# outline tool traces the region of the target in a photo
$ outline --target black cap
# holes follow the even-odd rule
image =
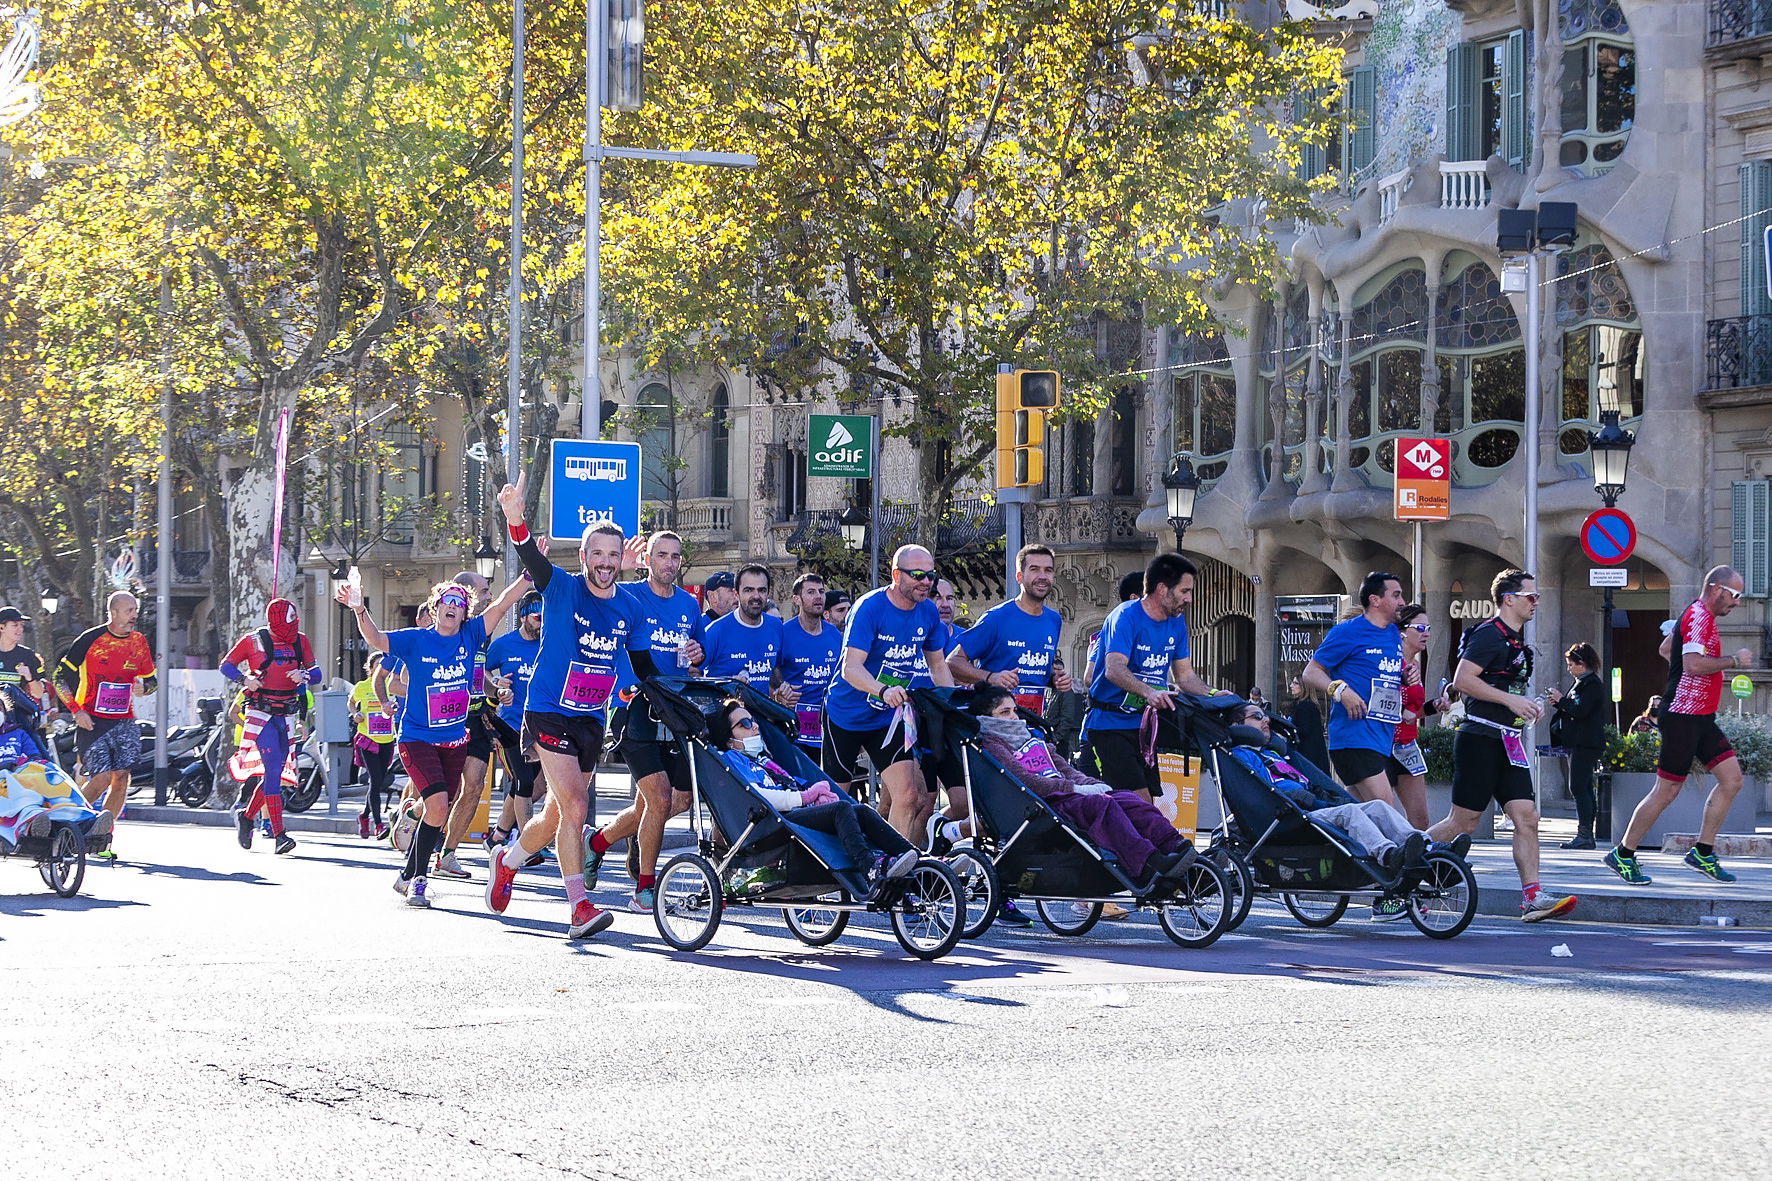
[[[24,622],[24,617],[18,608],[9,605],[0,607],[0,623],[11,622]]]
[[[845,592],[838,591],[827,595],[824,610],[828,611],[835,607],[853,602],[851,596]]]
[[[710,591],[723,588],[730,589],[735,589],[735,577],[731,572],[723,571],[710,576],[704,583],[704,591]]]

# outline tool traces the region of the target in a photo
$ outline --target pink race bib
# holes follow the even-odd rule
[[[131,707],[132,687],[130,683],[100,682],[97,688],[92,712],[109,715],[120,715],[127,714]]]
[[[467,716],[469,704],[469,693],[465,683],[457,682],[450,684],[429,686],[426,691],[427,711],[427,728],[435,729],[446,728],[462,722]]]
[[[818,707],[796,709],[796,716],[798,727],[797,736],[799,742],[811,744],[820,744],[822,732],[822,712]]]
[[[573,661],[569,666],[560,705],[569,712],[589,712],[602,706],[608,698],[614,686],[615,678],[614,674],[593,671],[589,665]]]
[[[365,731],[371,737],[388,736],[392,734],[392,718],[378,712],[371,712],[365,715]]]
[[[1057,777],[1058,773],[1044,742],[1036,739],[1015,752],[1018,762],[1030,773],[1044,777]]]
[[[472,672],[470,686],[472,695],[476,697],[484,696],[484,665],[477,663]]]

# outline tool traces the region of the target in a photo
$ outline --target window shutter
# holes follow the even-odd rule
[[[1465,161],[1477,158],[1478,144],[1477,108],[1478,88],[1478,55],[1475,43],[1461,42],[1450,47],[1447,52],[1446,67],[1447,118],[1446,123],[1446,156],[1449,161]]]
[[[1347,162],[1349,176],[1357,175],[1372,164],[1375,153],[1375,67],[1363,66],[1351,71],[1347,83],[1348,141]]]
[[[1302,147],[1299,179],[1312,180],[1324,174],[1327,166],[1325,149],[1320,146],[1312,144]],[[1320,89],[1308,89],[1300,95],[1298,102],[1301,109],[1313,111],[1322,100],[1324,92]]]
[[[1764,480],[1732,481],[1731,528],[1732,551],[1731,564],[1743,576],[1747,596],[1767,597],[1772,579],[1772,555],[1772,484]]]
[[[1508,164],[1517,171],[1523,171],[1530,162],[1531,154],[1528,97],[1530,90],[1528,75],[1527,33],[1517,30],[1507,36],[1503,62],[1506,105],[1506,156]]]
[[[1768,294],[1764,231],[1772,217],[1767,211],[1772,205],[1772,162],[1754,161],[1741,164],[1739,169],[1742,228],[1741,253],[1741,315],[1772,314],[1772,298]]]

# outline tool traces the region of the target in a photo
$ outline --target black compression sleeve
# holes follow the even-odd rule
[[[532,534],[516,545],[517,553],[524,567],[530,574],[535,586],[538,590],[545,589],[551,579],[554,569],[553,564],[538,550]]]

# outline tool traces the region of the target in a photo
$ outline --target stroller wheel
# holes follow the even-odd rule
[[[51,837],[48,854],[38,863],[40,874],[47,885],[61,898],[71,898],[77,894],[83,881],[87,856],[84,836],[77,827],[66,823],[57,825]]]
[[[1103,911],[1103,904],[1062,901],[1042,901],[1036,901],[1036,910],[1043,923],[1056,934],[1071,936],[1081,936],[1093,928],[1100,919]]]
[[[919,959],[932,960],[948,954],[959,941],[966,918],[966,903],[961,879],[945,863],[925,857],[918,861],[904,881],[904,893],[891,910],[891,921],[895,936],[906,951]]]
[[[835,941],[845,930],[850,914],[846,911],[821,909],[814,907],[784,908],[783,915],[790,930],[801,942],[814,947],[825,946]]]
[[[696,951],[705,946],[715,934],[722,917],[724,899],[717,874],[709,862],[696,853],[677,855],[668,862],[659,876],[655,889],[653,911],[656,925],[662,937],[678,951]]]
[[[1158,909],[1159,922],[1166,934],[1178,945],[1191,948],[1203,948],[1209,946],[1231,927],[1236,904],[1231,892],[1230,875],[1207,859],[1200,859],[1188,867],[1180,887],[1172,898],[1161,903]]]
[[[992,925],[1003,899],[1003,891],[990,856],[966,845],[955,849],[946,861],[962,883],[967,914],[961,937],[970,941],[981,937]]]
[[[1449,939],[1459,934],[1468,927],[1477,912],[1478,888],[1469,866],[1460,858],[1444,854],[1430,854],[1421,881],[1407,897],[1408,914],[1411,920],[1422,933],[1432,938]]]
[[[1288,892],[1282,894],[1282,902],[1297,921],[1310,928],[1326,928],[1331,926],[1343,916],[1349,907],[1349,898],[1344,895],[1306,892],[1302,893]]]
[[[1225,845],[1217,845],[1208,851],[1208,855],[1225,873],[1232,896],[1232,914],[1228,930],[1238,929],[1249,915],[1254,898],[1255,884],[1253,872],[1243,855]]]

